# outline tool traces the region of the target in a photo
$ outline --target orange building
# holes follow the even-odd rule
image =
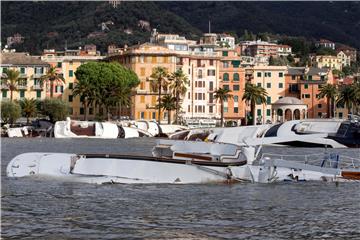
[[[245,69],[240,67],[240,57],[237,51],[233,50],[221,50],[220,73],[220,87],[231,90],[231,93],[233,97],[224,102],[224,115],[225,121],[234,121],[238,122],[245,118],[245,108],[246,106],[242,99],[245,87]]]
[[[304,67],[300,67],[294,68],[290,67],[287,72],[285,76],[285,86],[286,84],[285,94],[286,96],[295,97],[301,99],[307,106],[307,118],[324,118],[328,117],[328,105],[329,103],[326,98],[317,99],[319,94],[321,85],[328,84],[334,84],[334,79],[332,73],[332,71],[326,68],[316,68],[312,67],[308,68]]]

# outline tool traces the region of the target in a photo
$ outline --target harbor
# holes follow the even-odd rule
[[[309,182],[302,182],[263,184],[256,183],[222,184],[188,184],[184,185],[164,184],[119,184],[103,185],[76,183],[36,176],[15,179],[6,177],[6,166],[12,158],[19,154],[29,152],[54,152],[71,153],[75,152],[150,155],[156,141],[152,138],[112,139],[67,139],[45,138],[3,138],[1,158],[2,184],[2,237],[9,239],[31,239],[51,236],[55,239],[61,238],[114,239],[125,238],[172,239],[176,238],[195,239],[232,239],[236,238],[267,239],[332,239],[336,238],[353,239],[360,234],[360,219],[355,217],[349,221],[349,216],[356,216],[360,214],[358,205],[359,193],[359,183]],[[323,148],[264,147],[263,151],[270,154],[307,154],[323,152]],[[359,157],[359,148],[351,149],[327,149],[326,151]]]

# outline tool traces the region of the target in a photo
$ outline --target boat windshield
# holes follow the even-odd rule
[[[266,131],[265,136],[266,137],[277,137],[277,132],[280,127],[282,124],[283,123],[279,124],[273,126],[269,129]]]

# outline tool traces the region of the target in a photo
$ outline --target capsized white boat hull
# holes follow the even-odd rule
[[[228,166],[206,163],[194,163],[191,161],[182,161],[174,159],[161,160],[155,157],[119,156],[82,155],[62,153],[26,153],[17,156],[11,160],[6,169],[7,176],[12,177],[22,177],[35,175],[62,179],[73,182],[81,182],[101,184],[108,183],[119,183],[130,184],[135,183],[144,184],[148,183],[153,184],[165,183],[176,184],[236,182],[248,181],[252,182],[267,183],[289,181],[336,181],[347,180],[342,178],[340,169],[323,168],[298,164],[291,161],[270,162],[271,164],[256,165],[242,164],[232,165],[230,162]]]
[[[223,182],[231,180],[232,176],[231,171],[234,166],[222,166],[199,164],[177,160],[163,161],[153,157],[143,157],[125,156],[121,158],[105,157],[85,157],[81,155],[57,153],[27,153],[16,156],[7,166],[7,176],[12,177],[21,177],[35,175],[40,175],[52,177],[65,177],[72,181],[78,181],[83,182],[87,180],[91,183],[173,183],[181,184],[196,183]]]

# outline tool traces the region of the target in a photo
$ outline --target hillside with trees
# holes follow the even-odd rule
[[[43,48],[74,48],[90,43],[96,44],[103,53],[109,44],[115,44],[120,46],[133,44],[148,41],[151,29],[156,28],[161,32],[178,33],[192,39],[198,39],[202,32],[208,32],[208,23],[210,19],[212,32],[228,32],[241,37],[246,30],[259,36],[263,33],[282,36],[301,36],[311,40],[322,38],[360,48],[360,2],[236,2],[225,2],[221,1],[209,2],[174,2],[170,1],[148,2],[122,2],[115,8],[106,1],[102,2],[65,2],[36,1],[32,2],[1,2],[1,15],[2,45],[6,44],[6,38],[19,32],[24,38],[24,43],[12,46],[19,51],[28,51],[32,53],[40,53]]]

